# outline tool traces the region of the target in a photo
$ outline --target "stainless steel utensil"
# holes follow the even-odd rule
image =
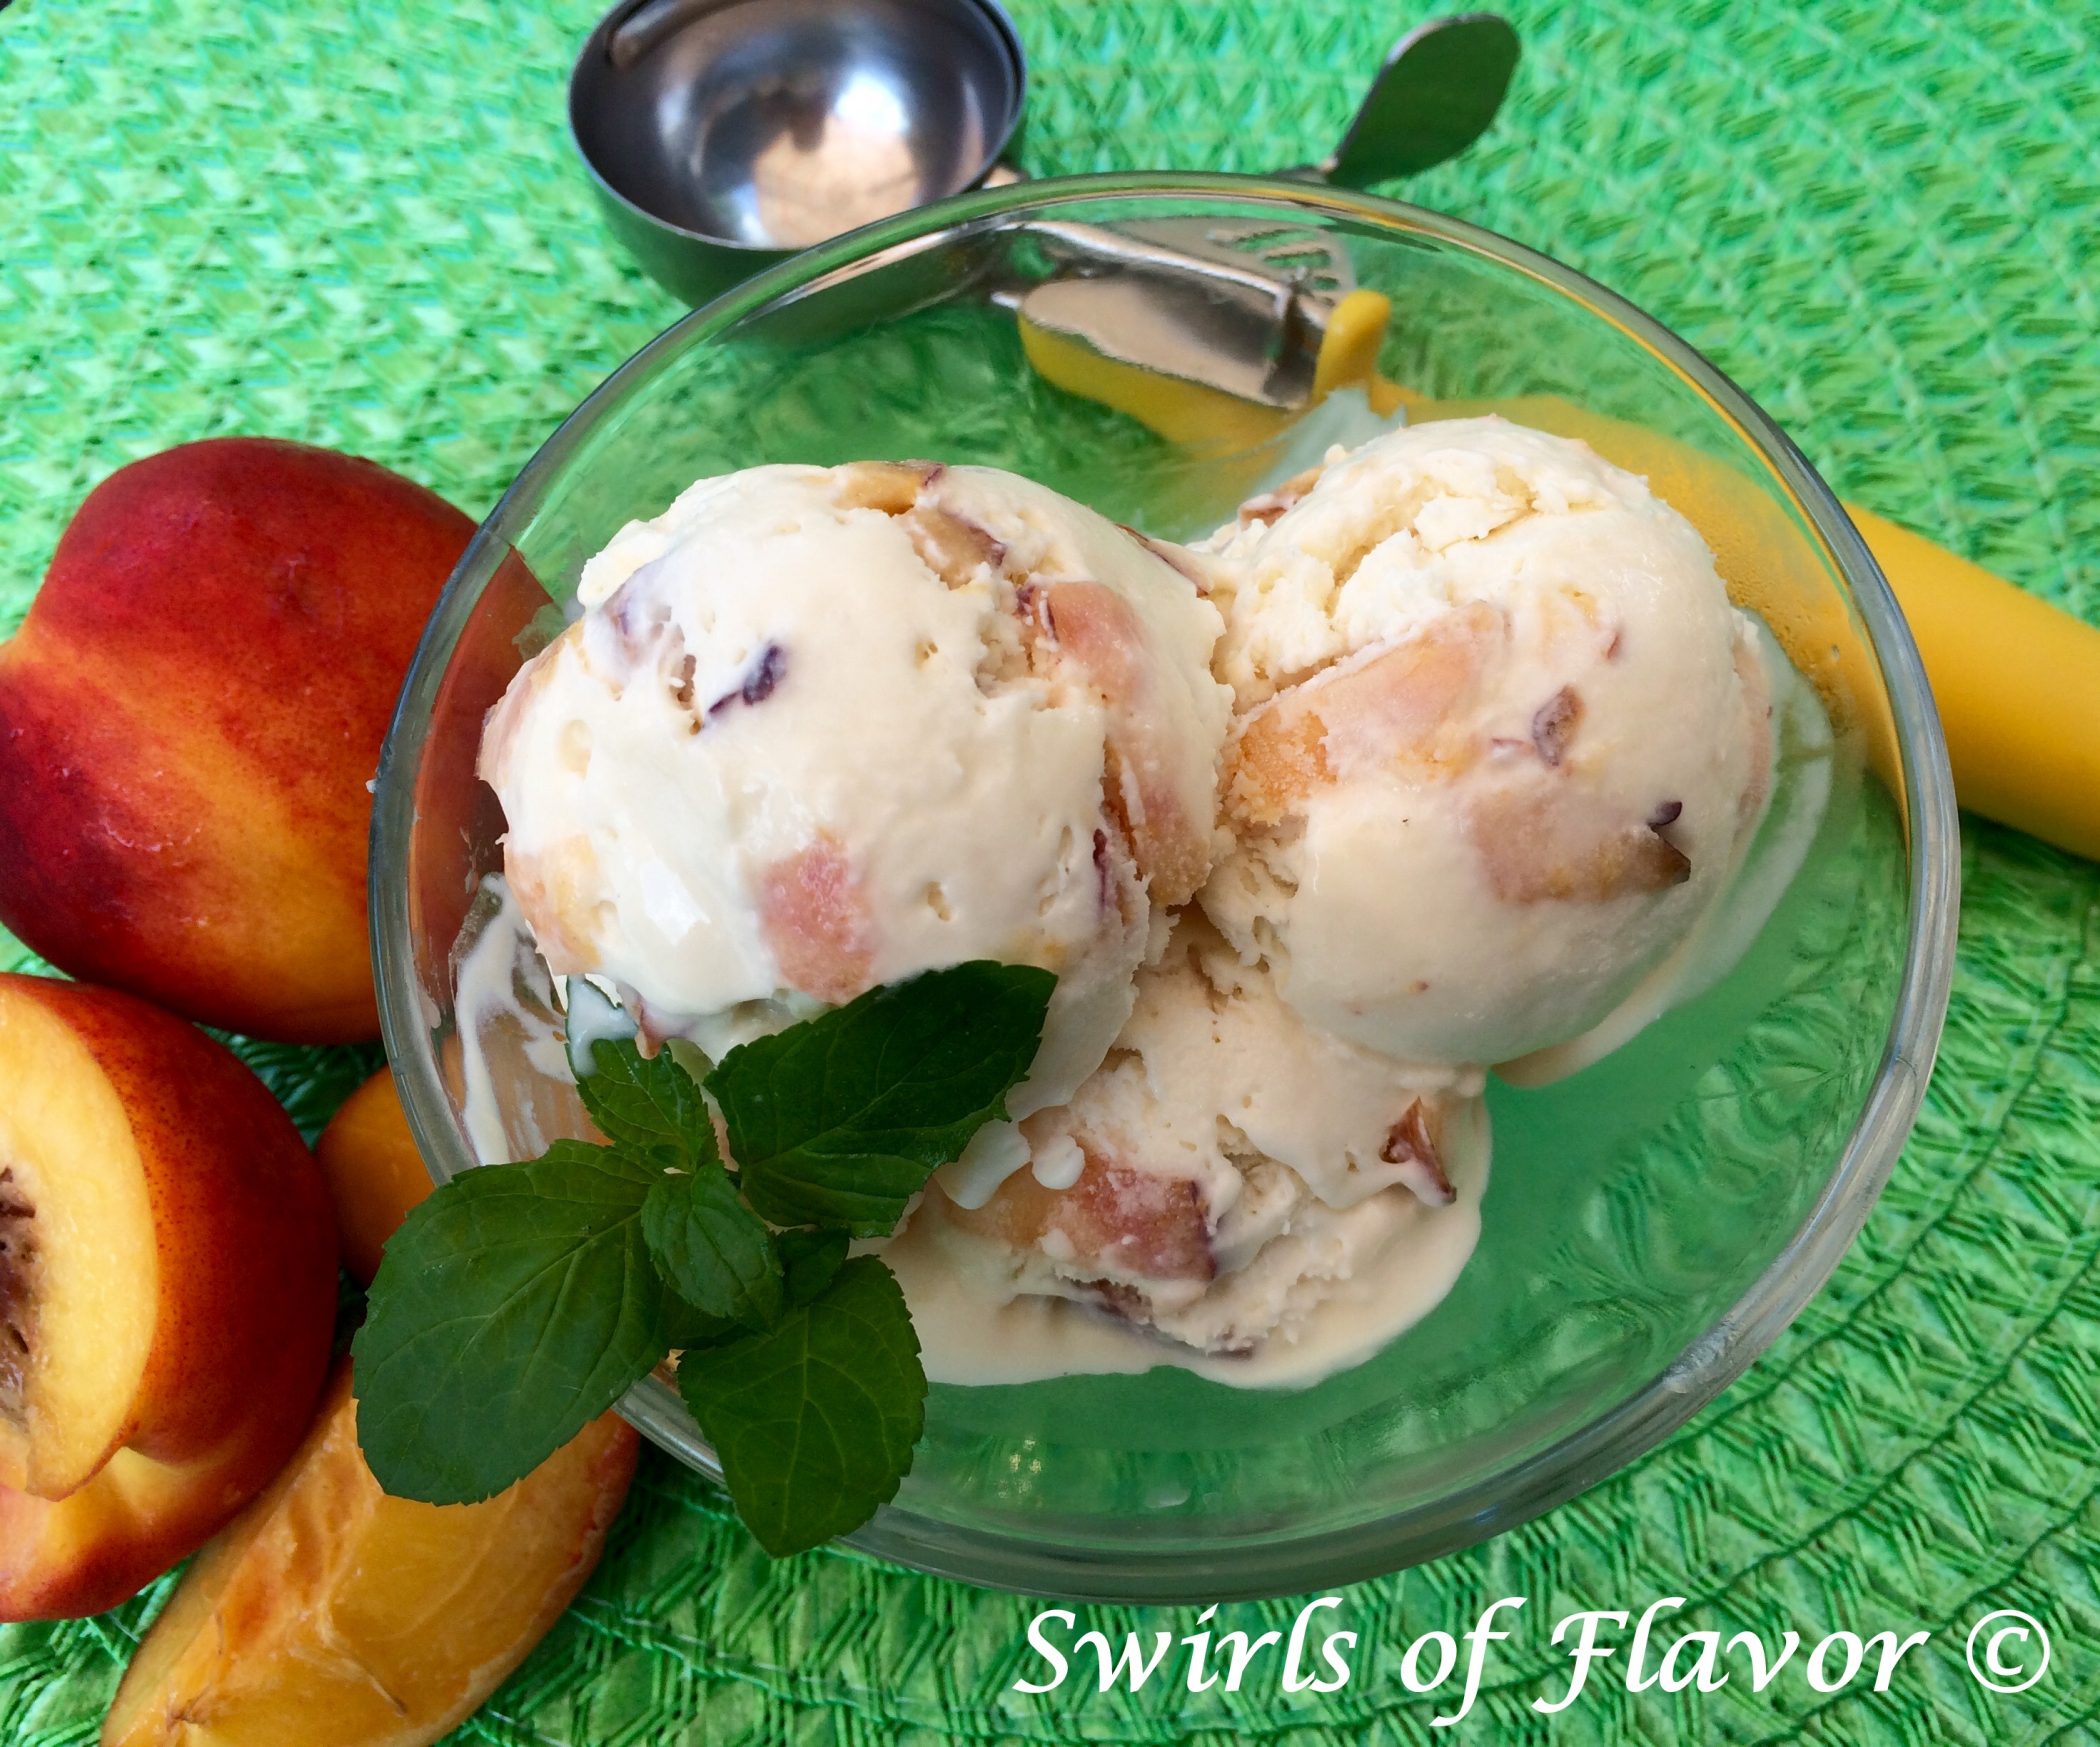
[[[1195,222],[1091,226],[1039,223],[1029,228],[1060,261],[1060,271],[1039,283],[994,294],[1034,330],[1105,361],[1214,390],[1255,406],[1296,413],[1314,400],[1334,316],[1356,284],[1346,252],[1325,232],[1251,220],[1237,225]],[[1296,167],[1282,174],[1355,186],[1419,172],[1458,154],[1484,133],[1501,106],[1520,53],[1515,30],[1497,14],[1474,13],[1432,20],[1403,35],[1389,52],[1334,154],[1320,165]]]
[[[1520,56],[1519,40],[1509,21],[1495,14],[1471,13],[1433,20],[1402,36],[1390,50],[1335,153],[1316,169],[1321,179],[1355,188],[1419,173],[1461,153],[1487,131],[1500,107]]]
[[[680,296],[699,303],[811,242],[986,181],[1017,133],[1025,94],[1025,66],[1018,35],[997,0],[623,0],[590,33],[568,87],[570,130],[612,230],[652,276]]]

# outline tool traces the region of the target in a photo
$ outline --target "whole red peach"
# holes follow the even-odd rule
[[[67,527],[21,631],[0,649],[0,922],[66,972],[142,994],[185,1016],[260,1036],[313,1043],[359,1039],[377,1032],[365,905],[370,781],[412,651],[443,584],[474,530],[471,520],[433,493],[369,461],[285,441],[228,437],[188,444],[120,469],[93,491]]]

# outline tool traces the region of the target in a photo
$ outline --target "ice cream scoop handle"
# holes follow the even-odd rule
[[[2100,629],[2021,590],[1986,570],[1867,510],[1847,504],[1849,513],[1890,583],[1917,640],[1946,734],[1960,804],[2084,856],[2100,859]]]

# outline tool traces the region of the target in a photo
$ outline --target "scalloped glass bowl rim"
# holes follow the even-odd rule
[[[937,1520],[891,1505],[848,1540],[859,1549],[932,1573],[984,1585],[1098,1601],[1215,1601],[1335,1587],[1439,1556],[1521,1523],[1598,1482],[1656,1445],[1742,1373],[1819,1289],[1863,1224],[1913,1124],[1938,1042],[1951,983],[1958,890],[1958,823],[1944,740],[1915,645],[1885,580],[1834,495],[1781,430],[1711,362],[1635,306],[1554,260],[1474,225],[1396,201],[1271,177],[1178,173],[1070,176],[963,194],[839,237],[780,263],[673,324],[616,370],[541,446],[479,530],[447,585],[419,644],[382,755],[373,820],[371,914],[383,1033],[413,1132],[438,1181],[471,1163],[438,1074],[410,937],[406,871],[415,775],[439,682],[468,614],[511,543],[580,443],[634,379],[755,312],[901,245],[933,246],[952,230],[993,224],[1016,213],[1111,198],[1270,205],[1422,236],[1548,285],[1657,353],[1734,422],[1792,494],[1850,586],[1889,694],[1904,780],[1911,910],[1902,981],[1885,1051],[1856,1123],[1816,1203],[1776,1259],[1714,1326],[1639,1390],[1519,1463],[1421,1505],[1345,1530],[1271,1540],[1149,1539],[1120,1524],[1118,1538],[1081,1550]],[[720,1474],[671,1386],[652,1377],[621,1402],[621,1412],[656,1442],[716,1479]]]

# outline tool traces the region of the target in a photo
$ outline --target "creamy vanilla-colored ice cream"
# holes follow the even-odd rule
[[[1755,627],[1732,607],[1700,534],[1640,480],[1571,440],[1488,418],[1424,424],[1385,435],[1253,504],[1208,543],[1221,560],[1215,594],[1227,621],[1216,664],[1238,702],[1223,796],[1233,840],[1200,902],[1244,956],[1267,964],[1288,1002],[1309,1021],[1368,1049],[1407,1059],[1492,1063],[1560,1041],[1598,1022],[1717,897],[1766,798],[1771,762],[1768,689]]]
[[[959,1206],[938,1183],[913,1219],[913,1245],[936,1248],[992,1302],[1044,1295],[1103,1310],[1198,1353],[1244,1359],[1277,1342],[1271,1371],[1308,1338],[1322,1355],[1381,1344],[1443,1292],[1455,1237],[1475,1230],[1471,1211],[1457,1208],[1452,1160],[1476,1200],[1485,1160],[1477,1071],[1383,1059],[1311,1028],[1192,909],[1180,919],[1165,957],[1140,975],[1137,1005],[1103,1066],[1065,1103],[1020,1124],[1030,1160],[977,1207]],[[1415,1290],[1439,1281],[1427,1302]]]
[[[1221,626],[1198,564],[1029,481],[990,469],[862,462],[832,469],[773,465],[695,484],[656,520],[630,524],[583,570],[580,618],[521,671],[487,722],[480,767],[503,803],[508,884],[553,972],[606,978],[650,1034],[687,1036],[709,1056],[821,1007],[930,968],[976,959],[1040,965],[1060,977],[1035,1075],[1011,1100],[1017,1114],[1064,1097],[1094,1068],[1132,1007],[1134,974],[1163,934],[1162,911],[1187,899],[1208,874],[1216,845],[1215,788],[1230,696],[1208,667]]]
[[[687,1038],[708,1055],[881,984],[970,958],[1042,965],[1059,976],[1036,1069],[964,1156],[941,1169],[884,1253],[905,1287],[933,1379],[982,1383],[1174,1363],[1235,1384],[1303,1384],[1367,1357],[1442,1300],[1476,1244],[1489,1152],[1483,1069],[1540,1051],[1609,1047],[1654,1010],[1665,968],[1730,883],[1772,787],[1771,658],[1688,521],[1585,445],[1490,418],[1428,424],[1384,435],[1259,499],[1194,553],[1149,540],[1014,475],[913,463],[761,468],[692,486],[662,517],[626,527],[583,571],[580,619],[522,671],[487,722],[481,768],[503,802],[508,901],[553,973],[609,985],[647,1035]],[[465,968],[507,991],[516,955],[498,938]]]

